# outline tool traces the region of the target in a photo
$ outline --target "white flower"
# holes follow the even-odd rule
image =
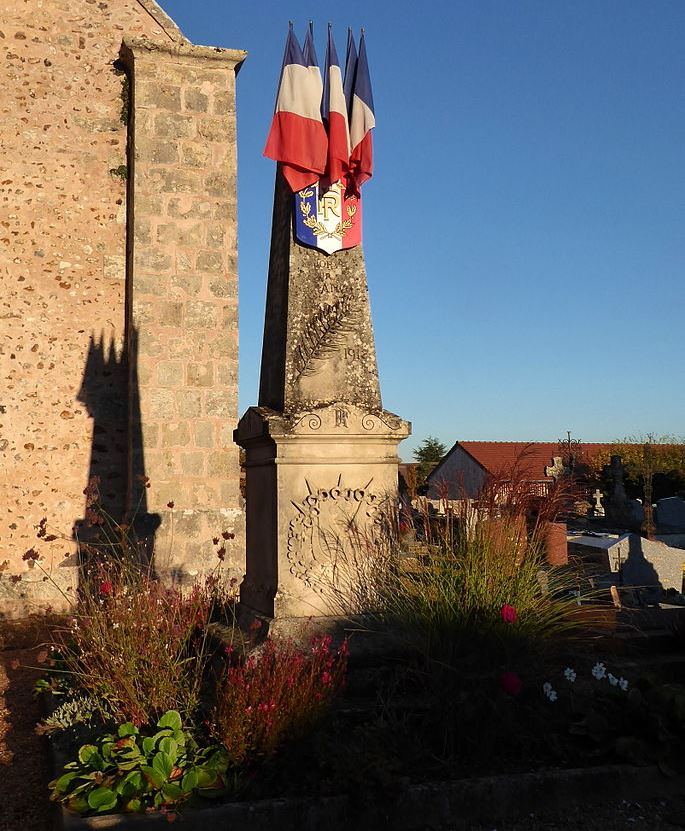
[[[617,681],[619,686],[622,691],[627,691],[629,685],[627,679],[626,679],[622,677]]]
[[[119,622],[115,622],[112,624],[112,628],[114,629],[118,629],[120,625]]]
[[[571,667],[567,667],[564,672],[564,676],[566,680],[570,683],[574,683],[576,679],[577,675],[575,671]]]
[[[554,690],[551,682],[545,682],[543,685],[543,693],[548,700],[552,702],[557,700],[557,694]]]
[[[606,677],[606,668],[603,662],[599,662],[592,668],[592,673],[593,677],[597,680],[601,680]]]
[[[610,685],[613,686],[617,686],[618,684],[618,678],[616,678],[613,674],[609,673],[607,677]]]

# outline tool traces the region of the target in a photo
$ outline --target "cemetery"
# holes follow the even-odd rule
[[[71,132],[59,145],[43,124],[51,109],[25,100],[35,133],[27,150],[20,123],[5,126],[17,181],[31,181],[45,153],[55,154],[63,166],[37,202],[62,223],[33,230],[34,204],[18,189],[12,227],[40,261],[30,314],[18,281],[8,337],[23,366],[10,370],[0,413],[0,446],[14,465],[3,483],[0,572],[3,719],[1,760],[10,788],[0,829],[55,827],[64,830],[163,827],[303,830],[464,828],[607,801],[670,798],[685,786],[685,502],[682,491],[652,499],[652,468],[642,475],[643,501],[632,497],[631,463],[604,445],[496,442],[457,442],[430,474],[422,491],[399,478],[399,444],[411,434],[411,422],[383,407],[373,322],[363,247],[363,195],[373,172],[374,107],[364,34],[349,33],[345,61],[340,60],[329,28],[321,77],[311,23],[301,43],[291,23],[265,155],[276,163],[258,399],[238,417],[236,77],[246,52],[192,44],[153,0],[103,4],[74,0],[67,21],[61,1],[45,0],[44,16],[17,6],[7,28],[15,45],[7,60],[32,89],[45,90],[74,71],[61,99],[52,100]],[[36,38],[46,16],[53,34]],[[97,206],[74,214],[91,195]]]

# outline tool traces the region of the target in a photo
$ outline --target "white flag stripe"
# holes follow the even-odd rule
[[[330,89],[329,96],[329,110],[340,114],[344,118],[346,125],[348,120],[347,107],[342,82],[342,74],[339,66],[332,65],[329,70],[329,85]],[[349,124],[347,133],[348,155],[351,151],[349,132]]]
[[[373,112],[359,96],[355,95],[353,98],[350,129],[350,138],[351,148],[354,149],[362,140],[368,131],[375,126],[375,118]]]
[[[321,121],[322,80],[318,67],[304,67],[298,64],[291,64],[284,67],[283,74],[276,107],[277,112],[291,112],[306,118]]]

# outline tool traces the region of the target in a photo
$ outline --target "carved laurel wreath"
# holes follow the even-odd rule
[[[354,217],[357,211],[357,205],[350,205],[346,206],[346,211],[348,218],[339,222],[334,230],[329,232],[324,225],[311,215],[311,204],[305,201],[315,194],[310,188],[299,192],[300,200],[299,207],[303,217],[303,224],[311,229],[314,235],[323,239],[332,238],[343,239],[347,232],[352,227]]]

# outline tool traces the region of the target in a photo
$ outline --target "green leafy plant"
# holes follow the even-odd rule
[[[200,748],[190,733],[184,729],[178,711],[170,710],[159,719],[156,732],[150,736],[144,736],[132,722],[120,724],[115,735],[107,733],[100,736],[96,743],[81,746],[77,758],[65,765],[64,773],[50,784],[51,799],[80,814],[101,814],[113,812],[142,812],[150,808],[158,809],[180,805],[195,796],[213,798],[226,789],[227,758],[224,749],[213,746]]]
[[[40,734],[46,734],[62,730],[66,730],[77,725],[91,726],[98,718],[101,713],[101,703],[91,695],[78,695],[64,701],[48,716],[37,726],[36,731]]]

